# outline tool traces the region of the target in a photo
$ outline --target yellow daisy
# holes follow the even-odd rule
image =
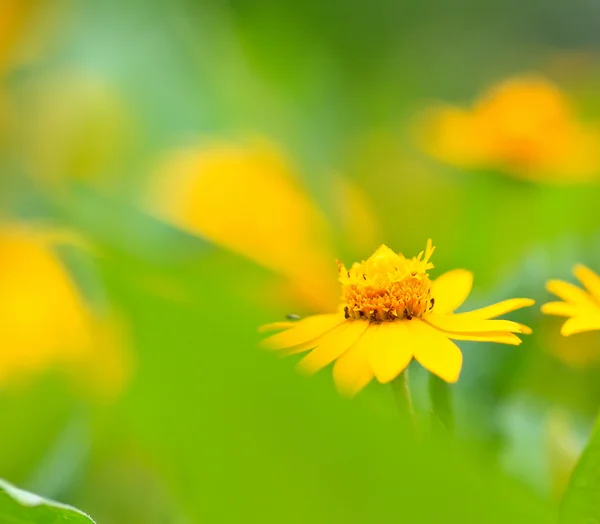
[[[545,314],[569,317],[561,329],[561,334],[565,336],[588,331],[600,330],[600,277],[591,270],[582,265],[577,265],[572,272],[584,286],[585,290],[573,284],[557,280],[548,281],[547,290],[560,298],[565,302],[556,301],[545,304],[541,308]]]
[[[318,371],[334,361],[333,376],[338,390],[344,395],[353,396],[368,384],[374,377],[381,383],[388,383],[397,377],[414,358],[429,371],[450,383],[458,381],[462,363],[462,353],[453,340],[482,341],[518,345],[522,342],[514,333],[530,333],[530,329],[512,321],[491,319],[520,308],[532,305],[535,301],[523,298],[507,300],[475,311],[456,314],[455,310],[464,302],[471,290],[473,277],[471,272],[461,269],[451,271],[432,281],[428,271],[434,267],[430,260],[434,248],[429,240],[426,250],[414,258],[407,258],[383,245],[367,260],[353,265],[349,270],[339,262],[339,277],[342,287],[343,304],[337,313],[311,316],[297,322],[281,322],[262,326],[261,331],[284,329],[262,341],[263,347],[274,350],[282,350],[284,354],[295,354],[311,350],[298,364],[300,370],[309,373]]]

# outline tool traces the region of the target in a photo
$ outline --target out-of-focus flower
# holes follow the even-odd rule
[[[2,341],[0,351],[0,384],[12,383],[53,368],[72,373],[79,384],[94,393],[111,396],[121,390],[127,377],[128,365],[123,337],[113,316],[103,317],[94,313],[82,298],[66,270],[52,248],[60,244],[78,242],[73,236],[52,230],[11,224],[0,225],[0,336]]]
[[[332,263],[335,259],[332,238],[328,222],[298,182],[288,161],[274,145],[264,140],[255,140],[243,144],[215,143],[174,153],[168,157],[153,180],[149,206],[163,219],[188,232],[198,235],[232,251],[241,254],[286,278],[304,303],[316,308],[328,308],[337,305],[339,292],[333,280]],[[360,220],[363,227],[362,241],[373,231],[372,220],[366,207],[356,205],[360,200],[354,187],[344,184],[349,197],[346,202],[353,210],[360,209],[352,218]]]
[[[30,0],[3,0],[0,4],[0,74],[3,73],[6,66],[9,62],[11,53],[14,45],[21,33],[29,14],[33,8],[34,2]]]
[[[569,100],[556,86],[545,80],[534,77],[523,77],[508,80],[490,90],[470,110],[447,105],[431,109],[424,121],[421,133],[424,148],[433,156],[450,164],[469,169],[494,169],[517,177],[543,182],[584,182],[600,177],[600,134],[597,129],[584,125],[577,121]]]
[[[600,277],[591,270],[582,265],[577,265],[574,269],[574,274],[580,282],[584,285],[584,289],[570,283],[557,280],[548,281],[547,290],[560,298],[565,302],[551,302],[543,305],[542,310],[545,314],[568,317],[561,329],[561,334],[565,336],[588,331],[600,330]]]
[[[426,250],[414,258],[406,258],[383,245],[367,260],[353,265],[349,270],[339,262],[339,274],[344,302],[338,313],[312,316],[297,322],[277,323],[264,326],[262,330],[279,329],[285,330],[265,339],[262,346],[269,349],[282,350],[286,354],[294,354],[311,350],[298,364],[300,371],[314,373],[334,361],[333,376],[337,387],[342,394],[352,396],[366,386],[374,376],[380,383],[387,383],[396,378],[414,358],[424,367],[447,382],[457,382],[462,364],[462,352],[452,340],[480,341],[519,345],[522,341],[513,333],[530,333],[529,328],[508,320],[490,320],[503,314],[534,304],[531,299],[512,299],[470,312],[454,314],[471,292],[473,274],[463,269],[450,271],[432,282],[428,271],[434,267],[430,260],[434,248],[429,240]]]
[[[34,2],[27,0],[3,0],[0,4],[0,80],[2,79],[12,63],[13,54],[15,46],[21,36],[27,20],[33,9]],[[2,136],[10,111],[8,107],[4,85],[0,82],[0,139]]]

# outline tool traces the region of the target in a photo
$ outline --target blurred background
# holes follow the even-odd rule
[[[460,343],[465,361],[460,383],[453,386],[457,442],[416,443],[399,419],[390,387],[372,384],[351,401],[338,397],[328,370],[308,379],[294,372],[294,358],[280,359],[257,348],[259,324],[334,309],[338,298],[336,258],[348,264],[368,257],[381,243],[412,257],[432,238],[436,247],[434,276],[459,266],[475,272],[475,287],[466,309],[517,296],[549,301],[544,285],[549,278],[569,279],[575,262],[600,271],[600,49],[600,5],[586,1],[461,1],[446,5],[432,1],[316,2],[178,0],[149,2],[0,0],[0,476],[20,486],[81,508],[101,523],[310,522],[551,522],[573,467],[590,434],[600,397],[600,336],[596,333],[560,337],[560,320],[542,316],[537,305],[512,317],[535,329],[520,347]],[[414,364],[414,399],[421,418],[428,421],[427,374]]]

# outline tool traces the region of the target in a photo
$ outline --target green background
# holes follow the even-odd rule
[[[372,249],[382,242],[406,254],[419,253],[428,238],[434,239],[436,274],[460,266],[474,271],[476,284],[467,309],[519,295],[547,301],[544,283],[550,278],[570,278],[571,267],[578,261],[600,271],[600,185],[556,187],[513,179],[502,173],[467,173],[435,162],[418,149],[413,132],[414,119],[433,101],[469,105],[483,89],[509,76],[533,72],[552,78],[571,96],[582,120],[600,121],[598,7],[590,2],[394,1],[361,1],[99,2],[46,2],[38,8],[19,44],[22,58],[2,79],[16,117],[0,152],[3,215],[21,220],[46,219],[81,232],[98,247],[93,257],[61,250],[60,254],[85,295],[99,310],[109,304],[125,319],[136,367],[124,393],[110,403],[93,400],[75,390],[60,372],[50,371],[25,386],[0,390],[0,475],[19,486],[79,507],[100,523],[143,524],[214,522],[553,522],[559,502],[553,491],[553,450],[549,422],[556,413],[567,419],[578,453],[589,436],[600,397],[597,365],[571,367],[547,351],[547,338],[558,337],[559,322],[543,318],[537,307],[512,315],[536,330],[519,348],[461,342],[465,363],[460,382],[452,387],[456,412],[456,440],[443,435],[415,440],[400,421],[390,388],[373,383],[352,402],[338,397],[327,370],[308,380],[294,372],[294,359],[278,359],[258,349],[257,326],[295,312],[310,314],[297,303],[274,305],[261,296],[277,277],[242,257],[163,224],[143,212],[139,197],[160,156],[172,148],[192,144],[201,136],[235,140],[250,134],[266,135],[282,146],[302,177],[301,182],[332,224],[338,256],[348,264],[371,254],[358,249],[339,212],[341,204],[328,173],[341,172],[366,194],[380,227]],[[118,112],[78,103],[72,94],[79,78],[101,79],[118,98]],[[425,372],[413,364],[414,397],[424,428],[430,426]],[[77,130],[62,141],[60,133],[38,132],[49,106]],[[155,289],[185,289],[185,300],[175,301]],[[56,174],[57,184],[39,184],[36,171]],[[590,335],[581,342],[600,349],[598,336]],[[45,164],[45,147],[56,154],[56,164]]]

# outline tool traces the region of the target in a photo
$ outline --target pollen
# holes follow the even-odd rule
[[[393,321],[397,319],[421,318],[434,309],[435,301],[431,294],[432,282],[427,272],[434,267],[429,261],[434,249],[429,240],[426,250],[414,258],[406,258],[383,245],[368,259],[359,263],[354,263],[350,269],[338,262],[339,270],[339,279],[342,285],[342,299],[345,305],[344,312],[347,319],[359,319],[374,322]]]

